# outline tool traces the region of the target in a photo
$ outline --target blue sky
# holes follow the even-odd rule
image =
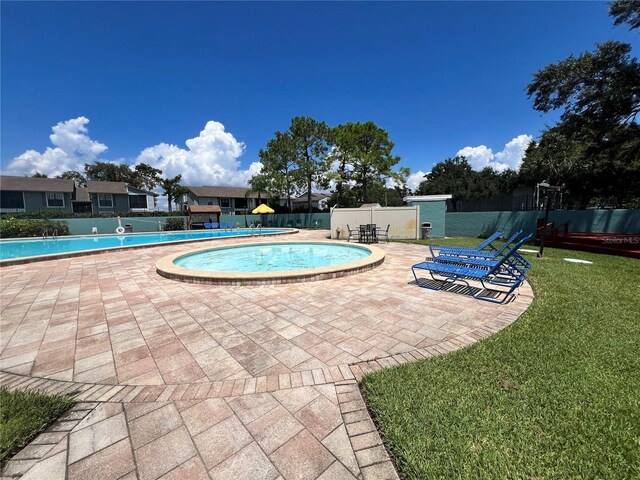
[[[74,2],[2,2],[1,162],[3,173],[26,173],[35,165],[49,171],[95,159],[155,163],[171,174],[185,170],[189,184],[242,184],[255,169],[259,151],[277,130],[286,130],[293,116],[308,115],[335,125],[343,122],[372,120],[389,131],[402,165],[416,171],[428,172],[432,165],[465,149],[477,165],[513,165],[529,136],[535,137],[555,116],[535,113],[524,91],[534,72],[550,63],[593,48],[595,43],[615,39],[633,43],[637,55],[637,35],[622,27],[614,28],[605,2],[298,3]]]

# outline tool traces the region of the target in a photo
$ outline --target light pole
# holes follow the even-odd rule
[[[540,249],[537,255],[539,258],[543,257],[544,249],[544,245],[546,234],[549,213],[552,201],[555,200],[556,194],[560,192],[561,186],[552,186],[546,181],[537,184],[538,191],[542,190],[544,196],[545,206],[545,211],[541,237],[540,244]]]

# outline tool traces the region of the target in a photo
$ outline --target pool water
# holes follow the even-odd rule
[[[194,270],[217,272],[271,272],[309,269],[332,266],[359,260],[371,255],[371,251],[360,247],[343,245],[316,243],[292,243],[282,244],[268,244],[223,248],[186,255],[178,258],[173,263],[177,266]]]
[[[252,229],[238,229],[229,231],[219,230],[207,230],[183,232],[169,232],[127,235],[111,235],[67,237],[59,237],[55,239],[28,239],[0,241],[0,260],[4,260],[35,256],[97,250],[106,248],[135,246],[149,244],[224,237],[232,237],[252,234]],[[286,230],[270,229],[262,229],[261,234],[268,234],[281,233]]]

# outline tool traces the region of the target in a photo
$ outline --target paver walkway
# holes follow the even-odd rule
[[[29,388],[72,394],[80,403],[68,415],[7,463],[2,475],[26,474],[23,478],[184,478],[311,479],[392,478],[396,475],[357,389],[356,380],[368,371],[451,351],[483,338],[515,321],[533,298],[528,284],[514,301],[505,305],[489,304],[458,294],[416,288],[409,267],[428,253],[424,246],[394,243],[380,246],[388,252],[384,263],[376,269],[352,276],[318,282],[257,286],[216,286],[187,284],[157,276],[154,264],[162,255],[202,247],[203,243],[115,252],[1,268],[0,382],[13,388]],[[305,231],[282,240],[321,239],[327,232]],[[213,245],[239,240],[214,240]],[[263,238],[242,241],[269,241]]]

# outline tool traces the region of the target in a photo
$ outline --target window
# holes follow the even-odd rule
[[[247,207],[247,199],[245,198],[235,198],[234,200],[235,208],[238,209],[246,209]]]
[[[0,190],[0,209],[4,210],[9,209],[16,210],[25,208],[24,201],[23,193],[20,191],[10,191]]]
[[[113,208],[113,198],[112,194],[98,194],[98,206],[101,208]]]
[[[50,192],[46,194],[47,202],[47,207],[52,208],[57,208],[64,207],[64,194],[62,193]]]
[[[228,198],[221,198],[221,204],[220,202],[221,207],[230,207],[230,199]]]
[[[147,195],[143,194],[139,194],[141,195],[129,195],[129,207],[132,209],[147,209]]]

